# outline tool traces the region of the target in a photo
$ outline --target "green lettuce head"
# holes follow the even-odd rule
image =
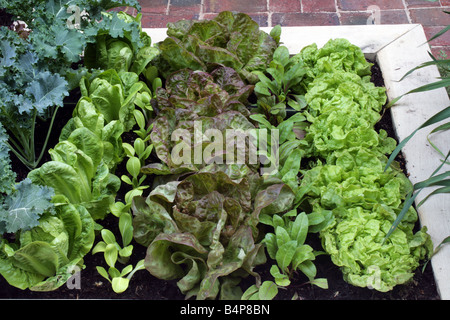
[[[50,291],[56,289],[65,283],[72,276],[72,272],[81,270],[83,266],[83,257],[90,251],[94,241],[94,222],[88,211],[82,206],[66,204],[64,205],[56,206],[56,215],[45,214],[41,217],[39,225],[29,230],[16,233],[15,240],[11,242],[4,238],[0,238],[0,273],[11,285],[21,289],[29,289],[35,291]]]

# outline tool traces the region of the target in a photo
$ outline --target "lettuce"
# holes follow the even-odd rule
[[[106,122],[103,115],[99,113],[90,100],[83,97],[78,103],[75,112],[76,116],[71,119],[62,130],[59,143],[49,151],[52,160],[45,163],[40,167],[30,172],[28,176],[35,184],[52,187],[55,192],[53,203],[61,203],[80,204],[86,207],[95,220],[104,218],[120,186],[120,179],[111,173],[117,162],[122,156],[121,141],[120,137],[123,132],[123,125],[118,121]]]
[[[94,222],[88,211],[82,206],[67,204],[54,207],[57,213],[53,214],[46,213],[41,217],[39,225],[28,231],[23,231],[16,233],[15,241],[11,242],[4,238],[0,238],[0,274],[12,285],[21,289],[29,289],[35,291],[50,291],[56,289],[65,283],[75,269],[84,267],[82,258],[91,250],[95,237]]]
[[[428,257],[433,248],[426,227],[413,234],[413,230],[418,217],[416,212],[412,207],[400,226],[384,243],[387,233],[400,212],[406,195],[412,188],[412,184],[398,167],[391,167],[385,172],[384,167],[388,159],[376,151],[361,146],[335,152],[328,157],[326,164],[321,164],[306,172],[301,185],[307,189],[306,198],[314,213],[332,212],[333,219],[319,232],[324,250],[330,255],[333,262],[341,268],[345,280],[354,285],[364,287],[368,286],[384,292],[391,290],[395,285],[402,284],[411,279],[420,261]]]
[[[168,24],[167,38],[156,45],[161,52],[159,61],[154,61],[164,77],[177,70],[187,68],[194,70],[208,71],[209,64],[218,63],[236,70],[246,82],[256,83],[258,79],[253,71],[264,71],[271,60],[277,45],[276,41],[268,34],[259,29],[259,25],[244,13],[233,13],[225,10],[212,20],[197,21],[193,20],[183,20]]]
[[[351,72],[366,80],[370,77],[372,64],[367,61],[361,49],[357,46],[351,43],[346,39],[339,38],[337,39],[330,39],[324,46],[319,49],[315,43],[303,48],[300,53],[296,54],[293,58],[302,62],[306,71],[305,79],[302,81],[305,88],[318,76],[328,73],[333,73],[338,71]]]
[[[141,23],[142,13],[134,17],[123,12],[115,13],[110,13],[102,12],[103,20],[99,24],[99,29],[95,35],[95,42],[87,44],[84,56],[84,60],[85,66],[91,69],[99,69],[106,70],[113,69],[119,72],[132,72],[140,75],[146,68],[150,61],[154,59],[159,54],[159,50],[151,45],[151,38],[147,33],[142,31]]]
[[[425,227],[414,234],[412,231],[415,220],[402,223],[391,235],[385,244],[383,240],[389,231],[394,220],[386,208],[380,205],[374,210],[368,210],[358,206],[347,208],[340,208],[333,211],[336,221],[320,233],[324,248],[331,256],[332,261],[341,268],[345,280],[353,285],[361,287],[369,287],[384,292],[392,290],[396,285],[403,284],[411,280],[414,275],[414,270],[419,266],[419,262],[427,258],[432,250],[432,246],[430,238]],[[412,220],[417,214],[412,210],[408,218]]]
[[[386,169],[387,157],[395,148],[397,142],[388,136],[384,130],[376,131],[374,127],[381,117],[380,113],[386,101],[385,88],[377,87],[370,82],[370,64],[365,59],[362,50],[342,39],[330,40],[321,50],[314,44],[305,48],[291,59],[299,59],[307,70],[302,83],[306,91],[305,99],[308,104],[304,114],[310,124],[306,129],[305,141],[310,144],[303,156],[317,158],[310,169],[300,170],[303,174],[297,196],[302,207],[308,208],[313,215],[330,217],[320,225],[319,232],[323,247],[335,264],[341,268],[345,280],[356,286],[372,288],[384,292],[391,290],[396,285],[405,283],[411,279],[420,261],[430,256],[432,244],[425,226],[414,234],[413,230],[417,219],[417,211],[410,209],[398,229],[387,237],[393,223],[400,213],[406,196],[413,186],[395,162]]]
[[[191,175],[181,181],[172,181],[155,188],[147,198],[135,197],[133,203],[133,210],[135,217],[133,221],[135,240],[148,247],[145,263],[146,269],[153,275],[161,279],[170,280],[178,279],[178,287],[187,297],[194,296],[198,299],[231,298],[223,288],[233,283],[239,283],[239,279],[247,275],[260,279],[259,275],[254,271],[254,267],[265,262],[265,256],[262,244],[257,244],[259,215],[266,213],[272,214],[285,211],[292,205],[293,195],[292,191],[278,180],[267,181],[255,174],[244,178],[239,182],[231,180],[226,173],[220,171],[215,173],[204,172]]]
[[[83,78],[80,84],[82,92],[83,98],[86,98],[93,103],[97,111],[103,115],[106,123],[113,121],[120,121],[124,127],[125,132],[130,131],[136,123],[133,114],[135,107],[134,101],[140,90],[145,90],[146,84],[141,81],[135,73],[123,71],[118,72],[112,68],[97,75],[91,80],[87,77]],[[77,109],[74,113],[76,116]]]
[[[374,126],[381,117],[380,112],[386,100],[385,89],[380,87],[376,87],[370,82],[351,72],[338,71],[319,75],[308,85],[309,90],[305,96],[309,109],[304,113],[311,124],[307,129],[306,141],[311,145],[310,152],[314,155],[318,155],[324,158],[331,152],[357,146],[362,146],[379,149],[381,153],[386,154],[392,152],[396,144],[395,140],[387,137],[387,133],[382,130],[378,133],[374,130]]]
[[[242,132],[256,128],[249,120],[250,112],[247,108],[247,99],[253,89],[253,85],[246,85],[234,70],[220,65],[209,73],[187,69],[183,69],[173,73],[166,81],[166,87],[158,89],[156,99],[159,112],[154,121],[150,138],[160,162],[148,164],[142,168],[142,172],[149,174],[180,174],[184,172],[197,172],[201,170],[238,170],[237,174],[243,176],[250,170],[255,169],[256,164],[252,167],[246,164],[225,164],[225,154],[215,154],[223,150],[227,150],[225,133],[227,129],[242,130]],[[221,137],[208,137],[207,132],[214,129],[221,133]],[[205,150],[210,150],[211,160],[204,159]],[[196,158],[196,148],[201,152],[201,159]],[[201,134],[202,138],[198,143],[195,139]],[[215,157],[220,157],[218,161],[213,161]]]

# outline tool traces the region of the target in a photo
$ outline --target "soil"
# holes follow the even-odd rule
[[[96,299],[151,300],[185,300],[184,295],[180,293],[175,281],[163,281],[156,278],[144,269],[134,275],[130,283],[128,290],[121,294],[114,293],[109,282],[97,273],[96,266],[105,266],[103,254],[89,254],[84,257],[85,267],[80,273],[78,278],[79,282],[68,282],[76,284],[74,288],[64,285],[53,292],[33,292],[29,290],[20,290],[9,285],[4,279],[0,276],[0,299]],[[318,270],[317,277],[328,279],[329,289],[322,289],[307,283],[308,279],[301,273],[295,275],[290,287],[281,290],[274,300],[289,300],[293,299],[304,300],[440,300],[430,263],[422,270],[420,266],[416,271],[413,279],[408,284],[396,286],[391,292],[383,293],[366,288],[361,288],[350,285],[343,280],[342,273],[331,261],[329,256],[323,255],[317,257],[315,264]],[[54,130],[53,137],[58,137],[63,124],[71,117],[71,109],[64,107],[59,113]],[[385,112],[382,119],[378,124],[377,129],[385,129],[391,137],[395,136],[392,127],[390,112]],[[146,248],[135,243],[132,257],[129,263],[135,265],[138,260],[145,258]],[[105,220],[100,222],[103,226],[117,233],[117,218],[110,214]],[[268,261],[265,265],[255,268],[263,280],[272,278],[269,272],[272,261]],[[378,87],[383,85],[380,69],[375,65],[373,69],[373,81]],[[308,236],[308,243],[317,250],[321,250],[320,241],[316,235],[312,234]],[[26,175],[26,169],[14,160],[14,169],[20,175]],[[72,96],[73,101],[77,101],[78,93],[74,92]],[[251,285],[252,279],[244,280],[247,286]],[[54,138],[49,144],[51,146],[57,143]],[[401,163],[403,162],[401,156],[397,160]]]

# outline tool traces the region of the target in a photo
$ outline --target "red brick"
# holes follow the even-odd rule
[[[302,4],[303,12],[307,13],[308,12],[336,12],[336,7],[335,0],[302,0]]]
[[[170,15],[174,14],[175,15],[192,13],[199,14],[201,9],[201,0],[171,0],[170,2],[169,9],[169,13]]]
[[[269,21],[268,13],[248,13],[251,18],[258,23],[260,27],[267,27],[268,25],[268,19]]]
[[[431,7],[435,6],[440,7],[440,2],[438,1],[433,2],[424,0],[405,0],[405,2],[408,8],[421,7]]]
[[[218,16],[219,13],[206,13],[203,15],[203,19],[208,20],[215,18],[217,16]]]
[[[377,13],[370,13],[365,11],[361,12],[341,12],[340,17],[340,21],[342,25],[354,25],[377,24],[408,24],[408,18],[405,10],[381,10]]]
[[[144,13],[160,13],[165,14],[167,11],[168,4],[169,0],[140,0],[139,2],[141,6],[141,12]]]
[[[440,59],[450,59],[450,46],[440,47],[442,46],[432,46],[431,49],[432,54],[437,58]]]
[[[440,0],[442,6],[450,6],[450,0]]]
[[[448,25],[450,20],[449,15],[443,12],[443,8],[422,8],[420,9],[410,9],[410,15],[413,23],[417,23],[421,24],[425,26],[437,26]]]
[[[447,32],[441,35],[428,43],[432,46],[450,46],[450,31],[447,31]],[[424,29],[427,39],[431,38],[443,29],[446,27],[444,26],[424,26]]]
[[[269,2],[269,11],[272,12],[301,12],[301,0],[281,0],[275,1],[273,0]]]
[[[368,1],[354,0],[338,0],[338,6],[340,10],[347,11],[356,11],[367,10],[371,6],[378,6],[381,10],[398,9],[404,9],[404,5],[402,0],[372,0]]]
[[[267,5],[267,0],[208,0],[204,0],[204,13],[215,12],[227,11],[246,12],[265,12],[268,10]]]
[[[163,28],[167,27],[167,23],[172,22],[176,22],[176,21],[184,19],[189,20],[194,19],[198,19],[198,15],[193,14],[181,15],[175,15],[155,14],[151,14],[143,13],[141,22],[143,28]]]
[[[272,25],[291,26],[306,26],[329,25],[339,25],[339,21],[338,17],[336,13],[284,13],[286,14],[278,13],[273,13],[272,18]]]
[[[247,13],[254,21],[258,23],[260,27],[267,27],[268,25],[268,13],[254,13],[250,12],[248,13]],[[206,13],[203,15],[203,19],[211,19],[215,18],[218,14],[219,13]]]

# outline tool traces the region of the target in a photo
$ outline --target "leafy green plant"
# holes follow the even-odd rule
[[[70,91],[78,86],[79,81],[87,69],[79,65],[82,53],[87,44],[95,39],[94,37],[105,22],[99,23],[101,12],[119,6],[128,5],[140,8],[137,1],[109,1],[101,3],[94,1],[50,1],[38,6],[30,3],[25,4],[19,1],[1,1],[0,6],[13,16],[13,20],[21,20],[30,30],[29,34],[15,32],[1,26],[0,51],[0,120],[9,133],[8,143],[12,152],[30,169],[37,168],[46,149],[58,108],[65,106],[63,99],[68,96]],[[48,132],[41,137],[34,136],[37,125],[45,127]],[[117,13],[112,13],[113,19],[118,19]]]
[[[133,229],[131,209],[134,197],[141,196],[143,191],[149,187],[141,185],[148,176],[141,174],[140,170],[146,160],[150,156],[153,146],[148,144],[148,138],[146,142],[140,138],[134,140],[134,147],[127,143],[122,144],[126,155],[128,158],[126,165],[127,171],[131,177],[122,174],[121,180],[132,188],[125,195],[125,203],[117,201],[110,206],[111,213],[119,218],[118,225],[122,240],[122,246],[117,242],[113,233],[110,230],[102,228],[101,233],[103,241],[98,242],[92,251],[92,254],[103,252],[106,263],[109,267],[107,271],[103,266],[96,266],[98,272],[111,283],[113,290],[117,293],[122,293],[127,289],[130,281],[135,272],[144,269],[144,259],[140,260],[134,268],[131,264],[126,265],[121,271],[117,270],[116,263],[127,264],[133,252],[133,246],[132,244],[134,228]],[[143,116],[140,111],[134,110],[138,125],[140,123],[139,116]]]
[[[156,45],[161,51],[160,58],[155,63],[163,77],[167,78],[170,73],[186,68],[196,70],[209,71],[209,64],[221,64],[234,69],[246,83],[257,83],[257,76],[252,72],[258,70],[263,72],[270,62],[278,43],[268,34],[259,29],[259,25],[246,14],[223,11],[215,19],[199,21],[193,20],[183,20],[168,24],[167,38]]]
[[[305,243],[310,227],[321,222],[321,219],[313,219],[319,216],[317,213],[308,215],[303,212],[297,215],[297,209],[289,211],[282,216],[276,214],[272,216],[264,215],[260,215],[260,222],[272,226],[275,233],[266,232],[264,240],[269,256],[278,263],[271,267],[271,275],[274,276],[276,284],[280,286],[287,286],[289,285],[295,271],[299,270],[308,277],[310,283],[315,284],[323,288],[328,288],[326,279],[316,279],[317,270],[313,262],[316,256],[319,252],[314,252],[313,248]]]
[[[189,137],[195,135],[196,123],[201,125],[201,134],[205,133],[210,129],[215,129],[225,133],[226,129],[244,130],[257,128],[248,119],[250,112],[245,105],[249,104],[247,100],[253,89],[253,85],[246,85],[233,68],[218,66],[209,73],[183,69],[173,73],[166,79],[165,88],[160,88],[156,93],[156,100],[159,110],[158,114],[154,120],[150,140],[154,147],[158,162],[147,164],[142,168],[144,173],[165,175],[172,174],[179,174],[185,172],[196,172],[207,167],[213,170],[216,166],[238,168],[238,166],[227,165],[224,160],[224,155],[214,155],[212,151],[219,152],[215,149],[226,150],[225,136],[220,139],[221,143],[205,136],[201,146],[202,155],[206,148],[212,149],[211,156],[222,157],[222,161],[212,161],[208,163],[203,159],[195,159],[194,149],[188,141]],[[172,138],[177,129],[182,129],[186,136],[176,139]],[[183,154],[180,159],[174,160],[174,149]],[[240,174],[245,174],[249,166],[240,164],[241,170]],[[186,152],[181,152],[182,145],[186,145]]]
[[[68,204],[55,206],[54,210],[47,210],[41,215],[38,225],[28,230],[21,230],[16,233],[14,241],[0,237],[0,273],[11,285],[21,289],[29,289],[33,291],[52,291],[63,285],[72,275],[73,267],[83,268],[83,258],[91,249],[95,240],[94,222],[90,214],[83,206]]]
[[[243,294],[241,298],[241,300],[272,300],[278,293],[278,288],[276,284],[274,282],[270,281],[265,281],[258,287],[257,285],[253,285],[248,288]]]
[[[418,267],[420,260],[426,259],[430,252],[431,242],[425,228],[414,234],[413,229],[418,213],[409,209],[406,220],[391,241],[384,243],[384,237],[389,231],[388,227],[399,215],[407,194],[413,187],[396,163],[392,163],[383,170],[387,161],[386,154],[390,154],[396,145],[395,140],[387,137],[385,130],[375,131],[374,126],[381,117],[380,113],[386,101],[385,89],[374,86],[370,81],[370,64],[365,59],[360,49],[341,39],[330,40],[321,50],[314,45],[306,47],[295,57],[302,60],[307,70],[303,83],[307,91],[305,97],[307,104],[304,114],[311,124],[305,128],[306,134],[305,139],[310,147],[304,149],[303,157],[312,157],[316,159],[309,167],[301,170],[303,178],[297,192],[300,196],[298,206],[320,217],[323,222],[318,230],[323,248],[337,266],[341,267],[345,280],[353,285],[372,288],[384,292],[411,279],[414,269]]]
[[[3,126],[0,121],[0,166],[1,170],[0,175],[0,201],[2,202],[4,196],[8,194],[12,191],[12,186],[15,182],[16,178],[16,173],[12,170],[11,161],[9,153],[10,150],[7,142],[8,136]]]
[[[111,173],[110,167],[114,167],[114,163],[110,163],[108,159],[114,159],[115,147],[120,145],[118,140],[123,130],[123,126],[117,122],[106,124],[102,115],[96,111],[95,106],[87,100],[82,98],[77,105],[78,115],[71,120],[63,130],[60,142],[53,148],[49,152],[52,160],[45,163],[40,167],[30,172],[28,176],[35,184],[52,187],[55,191],[54,199],[60,203],[81,204],[87,208],[95,220],[104,218],[108,211],[109,205],[114,199],[116,193],[120,186],[120,179]]]
[[[258,113],[266,115],[267,119],[273,123],[278,124],[286,117],[286,108],[289,107],[298,112],[306,106],[303,93],[303,87],[297,88],[302,81],[303,77],[306,73],[306,69],[300,61],[294,58],[291,58],[288,49],[284,46],[279,46],[273,54],[273,58],[268,67],[264,72],[260,71],[255,71],[252,73],[258,75],[259,81],[255,86],[255,92],[257,96],[257,103]]]
[[[42,61],[39,65],[38,55],[30,49],[28,43],[11,30],[1,27],[2,32],[0,37],[2,61],[0,65],[0,120],[9,133],[9,138],[7,142],[11,150],[27,167],[34,168],[38,165],[45,151],[45,147],[49,138],[58,107],[62,107],[64,97],[68,95],[68,83],[62,76],[47,69]],[[36,147],[35,134],[38,118],[50,119],[48,130],[44,136],[43,149],[37,154]]]
[[[48,187],[32,184],[30,179],[25,179],[15,185],[13,190],[8,197],[5,198],[0,209],[0,235],[6,232],[9,233],[14,233],[20,230],[28,230],[35,226],[39,225],[39,219],[43,213],[53,210],[54,205],[51,202],[54,193],[52,189]]]
[[[132,264],[127,265],[120,271],[116,266],[116,261],[126,265],[127,263],[133,251],[133,245],[131,243],[133,236],[132,218],[129,213],[123,212],[119,218],[119,228],[122,239],[122,247],[116,240],[116,238],[110,230],[102,228],[101,233],[103,241],[98,242],[92,250],[92,254],[103,252],[105,260],[109,267],[107,271],[104,267],[98,266],[96,268],[100,275],[101,275],[111,283],[113,291],[120,294],[127,289],[130,281],[135,272],[144,269],[144,261],[143,259],[138,262],[134,268]]]
[[[281,212],[290,207],[293,197],[292,192],[283,184],[266,182],[257,175],[249,175],[238,182],[233,181],[226,173],[219,171],[214,173],[204,172],[192,174],[181,181],[171,181],[157,186],[147,198],[135,196],[133,205],[134,219],[134,237],[137,242],[148,247],[144,265],[150,273],[158,278],[167,280],[178,279],[177,285],[186,297],[197,296],[197,299],[232,298],[241,297],[242,293],[237,286],[243,276],[248,275],[254,276],[259,282],[259,275],[252,269],[266,260],[262,244],[254,242],[258,234],[257,226],[260,214],[267,212]]]

